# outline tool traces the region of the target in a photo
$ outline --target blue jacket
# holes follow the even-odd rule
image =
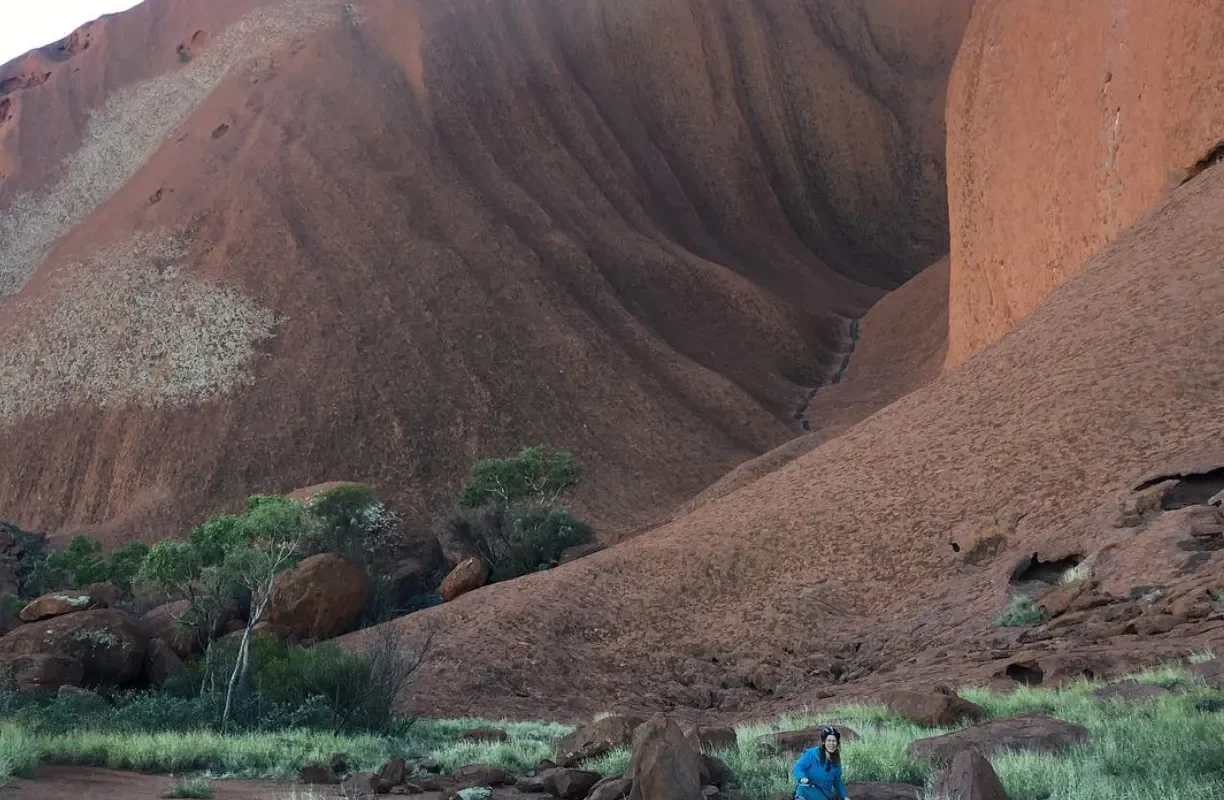
[[[837,800],[848,797],[842,777],[842,765],[829,762],[822,764],[820,758],[820,745],[811,747],[804,751],[792,769],[792,776],[796,782],[806,777],[812,786],[807,787],[799,786],[795,796],[802,800]]]

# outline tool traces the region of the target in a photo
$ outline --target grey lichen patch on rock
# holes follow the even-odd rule
[[[118,637],[108,628],[88,628],[80,630],[73,634],[73,638],[78,641],[90,643],[94,648],[104,647],[107,648],[113,648],[120,644]]]
[[[80,148],[59,165],[56,180],[44,191],[17,195],[8,208],[0,212],[0,300],[19,291],[32,276],[49,248],[125,183],[161,147],[170,133],[212,92],[230,70],[257,54],[271,50],[314,30],[342,21],[338,0],[288,0],[280,5],[256,10],[221,34],[208,51],[179,69],[113,93],[104,107],[91,114]]]
[[[230,287],[191,278],[183,268],[188,253],[183,239],[144,233],[125,244],[94,254],[89,263],[69,268],[67,281],[52,294],[11,307],[16,323],[0,333],[0,424],[49,413],[73,403],[86,402],[103,407],[137,404],[151,407],[182,406],[207,401],[254,379],[247,366],[256,354],[255,345],[273,335],[277,316]]]

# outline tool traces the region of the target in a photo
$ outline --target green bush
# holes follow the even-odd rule
[[[543,445],[524,449],[516,456],[505,459],[484,459],[477,462],[471,470],[472,481],[461,491],[458,504],[463,508],[480,508],[490,504],[509,505],[525,502],[547,507],[555,504],[560,496],[574,489],[582,478],[584,468],[567,452],[556,452],[552,458],[545,458]]]
[[[102,554],[102,543],[81,534],[72,538],[62,550],[47,553],[37,552],[30,568],[28,591],[35,596],[58,590],[82,589],[96,583],[111,582],[126,595],[130,593],[150,547],[142,542],[134,542],[114,550],[108,558]]]
[[[485,563],[492,582],[506,580],[554,566],[565,549],[595,540],[592,527],[557,505],[559,497],[575,489],[583,476],[583,467],[567,452],[558,452],[546,458],[543,445],[523,449],[517,456],[504,459],[484,459],[473,465],[471,480],[460,493],[456,509],[441,522],[440,539],[458,544],[462,550],[479,555]]]
[[[395,700],[428,650],[428,639],[420,649],[404,648],[389,630],[375,639],[367,652],[350,652],[330,643],[307,648],[289,645],[274,637],[257,636],[251,641],[249,675],[233,703],[229,726],[221,724],[227,683],[238,654],[238,645],[232,638],[213,643],[206,659],[189,664],[187,673],[157,691],[114,691],[104,695],[76,692],[64,694],[0,692],[0,711],[29,731],[43,735],[61,735],[79,731],[104,731],[119,734],[160,733],[185,733],[198,730],[270,731],[296,729],[343,733],[395,733],[411,722],[394,717]]]
[[[146,543],[137,541],[116,549],[110,555],[107,567],[107,579],[121,591],[125,594],[130,594],[139,572],[150,549]]]
[[[594,541],[594,530],[564,509],[546,508],[530,504],[519,504],[509,507],[492,504],[481,509],[458,509],[446,520],[447,536],[480,556],[488,568],[491,581],[507,580],[554,566],[565,548]]]
[[[214,793],[211,782],[206,778],[198,776],[177,782],[172,788],[169,797],[174,798],[199,798],[205,800],[213,797]]]
[[[35,568],[32,580],[39,594],[57,590],[80,588],[108,579],[108,570],[100,542],[78,534],[72,538],[62,550],[50,552]]]
[[[1045,613],[1032,598],[1021,596],[1014,596],[1009,608],[996,614],[995,619],[996,624],[1001,627],[1017,627],[1042,623],[1046,618]]]

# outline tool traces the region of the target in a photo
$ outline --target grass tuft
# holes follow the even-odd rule
[[[5,781],[16,776],[26,776],[32,773],[39,763],[41,754],[36,738],[17,726],[6,724],[0,726],[0,781]]]
[[[213,797],[214,793],[211,781],[201,776],[196,776],[176,783],[172,788],[169,796],[173,798],[196,798],[207,800]]]
[[[1007,610],[996,613],[995,624],[1001,627],[1017,627],[1041,623],[1046,617],[1044,612],[1033,599],[1025,596],[1014,596]]]

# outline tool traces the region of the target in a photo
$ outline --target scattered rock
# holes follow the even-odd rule
[[[988,757],[996,752],[1007,749],[1051,753],[1061,752],[1091,739],[1089,731],[1081,726],[1042,714],[1028,714],[985,723],[940,736],[914,741],[906,748],[911,757],[927,759],[943,763],[950,762],[959,751],[970,749]]]
[[[482,560],[475,557],[470,557],[459,563],[444,579],[439,589],[443,602],[450,602],[462,595],[484,586],[487,579],[487,571]]]
[[[90,609],[99,607],[98,601],[87,591],[68,590],[45,594],[27,604],[19,613],[19,617],[23,622],[31,623]]]
[[[784,756],[791,757],[797,756],[810,747],[818,745],[820,741],[819,732],[822,726],[817,726],[806,729],[769,734],[756,739],[757,749],[774,749]],[[837,729],[843,742],[854,741],[860,737],[853,729],[838,725]]]
[[[523,793],[543,793],[548,791],[547,777],[550,770],[543,770],[534,775],[520,777],[515,784],[516,790]]]
[[[598,772],[564,768],[556,768],[545,773],[545,789],[554,796],[566,800],[582,800],[587,797],[594,786],[600,781],[601,777]]]
[[[940,686],[931,691],[896,690],[886,694],[883,699],[884,703],[892,713],[921,726],[930,727],[940,727],[954,725],[964,721],[978,721],[986,718],[985,709],[958,696],[948,688]]]
[[[466,740],[480,742],[503,742],[509,739],[508,734],[502,729],[486,727],[469,730],[462,734],[462,738]]]
[[[965,750],[958,753],[953,759],[949,767],[936,778],[934,795],[952,800],[1009,800],[1002,785],[988,760],[980,754],[971,750]]]
[[[451,777],[462,787],[495,786],[500,786],[509,782],[509,775],[503,768],[489,764],[476,763],[459,767],[453,772]]]
[[[346,800],[371,800],[379,795],[378,778],[376,774],[368,772],[353,774],[343,781],[341,791]]]
[[[119,603],[123,596],[122,592],[113,584],[109,582],[100,582],[89,585],[85,590],[94,600],[96,607],[114,607]]]
[[[79,660],[66,656],[50,654],[33,654],[18,657],[8,662],[18,689],[25,691],[55,691],[66,686],[80,686],[84,676],[84,667]]]
[[[555,762],[560,766],[573,767],[588,759],[603,755],[612,750],[631,745],[634,732],[644,721],[641,717],[626,715],[611,715],[583,726],[557,741]]]
[[[369,585],[364,566],[333,553],[323,553],[306,558],[277,578],[267,610],[266,623],[271,626],[288,629],[296,639],[305,640],[329,639],[347,631],[358,618],[367,600]]]
[[[340,783],[340,778],[336,773],[331,765],[321,762],[312,762],[302,766],[299,771],[299,781],[305,784],[314,785],[327,785]]]
[[[702,799],[701,762],[700,753],[685,737],[683,731],[675,721],[662,714],[657,714],[638,727],[633,736],[631,761],[628,774],[633,785],[629,796],[630,800],[698,800]]]
[[[407,766],[405,760],[401,758],[394,758],[383,765],[378,772],[379,786],[380,792],[386,792],[390,787],[394,787],[405,783],[407,775]]]
[[[623,800],[628,797],[632,787],[632,780],[624,778],[617,778],[609,777],[598,782],[592,789],[586,800]]]
[[[919,800],[919,792],[917,787],[908,784],[875,782],[852,783],[847,784],[847,792],[853,800]]]
[[[79,661],[84,669],[83,683],[89,684],[123,685],[138,679],[143,673],[147,640],[136,620],[127,613],[113,609],[94,609],[56,617],[25,625],[0,638],[0,662],[11,662],[18,658],[39,655],[58,655]]]

